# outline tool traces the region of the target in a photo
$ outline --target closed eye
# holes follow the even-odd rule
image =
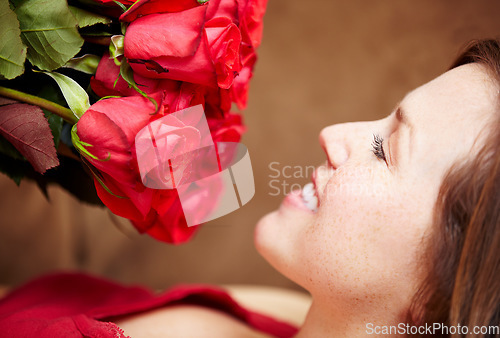
[[[378,135],[379,134],[374,134],[373,136],[372,147],[372,151],[375,156],[379,159],[383,160],[387,163],[386,157],[383,146],[383,138]]]

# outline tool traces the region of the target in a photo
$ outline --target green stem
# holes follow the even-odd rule
[[[0,96],[1,96],[19,101],[38,106],[59,116],[69,123],[72,124],[77,124],[78,119],[71,110],[67,108],[48,100],[35,96],[22,92],[12,89],[0,86]]]

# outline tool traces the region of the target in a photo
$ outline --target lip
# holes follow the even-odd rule
[[[295,189],[286,195],[281,205],[281,207],[291,208],[301,210],[310,214],[314,214],[318,211],[315,212],[307,208],[302,198],[302,189]],[[328,160],[326,163],[321,165],[315,169],[312,173],[311,178],[311,183],[313,183],[315,194],[318,200],[318,209],[321,207],[320,190],[317,183],[320,183],[325,180],[318,182],[319,172],[321,170],[335,170],[335,168]]]
[[[281,205],[281,207],[286,207],[300,210],[306,212],[310,214],[314,214],[314,212],[305,206],[304,202],[303,202],[301,194],[302,190],[300,189],[296,189],[292,191],[284,198],[284,199]]]
[[[312,211],[306,206],[302,197],[302,189],[296,189],[287,194],[282,203],[282,206],[301,210],[306,212],[310,214],[314,214],[317,212]],[[318,168],[317,168],[313,172],[311,176],[311,183],[313,183],[315,194],[318,199],[318,210],[320,206],[319,193],[317,189],[316,181]]]

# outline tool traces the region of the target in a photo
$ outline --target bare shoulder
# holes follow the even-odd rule
[[[156,337],[228,337],[254,338],[270,337],[257,331],[227,314],[226,313],[205,307],[194,305],[176,305],[145,312],[137,315],[131,316],[116,322],[119,327],[124,330],[125,335],[136,338],[145,337],[155,338]]]
[[[125,334],[131,337],[217,337],[236,337],[247,338],[268,336],[254,329],[242,322],[223,312],[208,308],[195,305],[177,305],[154,310],[128,317],[115,323],[124,330]],[[297,291],[273,287],[237,285],[228,285],[223,286],[233,298],[244,307],[270,316],[297,326],[302,325],[311,302],[310,295]]]
[[[272,317],[299,327],[304,323],[307,314],[312,302],[312,298],[308,293],[281,287],[254,285],[225,285],[223,286],[234,299],[240,304],[246,308]]]

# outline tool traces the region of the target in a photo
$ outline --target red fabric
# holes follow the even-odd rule
[[[236,302],[223,290],[212,286],[202,285],[179,285],[158,295],[143,287],[133,286],[125,286],[106,280],[77,273],[63,273],[50,275],[36,279],[16,289],[0,300],[0,336],[5,337],[125,337],[123,331],[112,322],[114,318],[125,315],[129,315],[174,304],[194,304],[213,308],[224,312],[260,331],[278,337],[290,337],[297,333],[297,328],[264,315],[245,309]]]

